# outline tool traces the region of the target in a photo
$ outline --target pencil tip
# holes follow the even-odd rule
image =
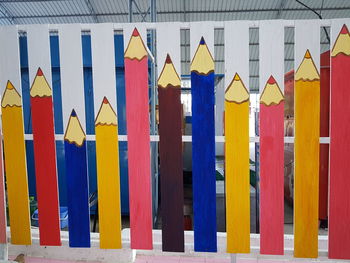
[[[235,73],[234,78],[234,80],[239,81],[240,79],[240,78],[238,74],[239,73]]]
[[[76,117],[77,116],[75,110],[73,109],[71,113],[71,117]]]
[[[201,45],[204,45],[205,43],[204,37],[202,35],[200,42]]]
[[[135,27],[133,31],[132,36],[139,36],[139,33],[136,27]]]
[[[167,54],[166,61],[167,65],[168,64],[172,63],[172,61],[169,54]]]
[[[347,27],[345,23],[342,27],[341,32],[340,30],[340,34],[349,34],[348,28]]]
[[[304,57],[307,58],[311,58],[311,55],[308,49],[307,50]]]
[[[105,96],[103,99],[103,104],[108,104],[109,102],[107,98]]]
[[[39,67],[37,72],[37,76],[43,76],[43,73],[40,67]]]
[[[271,75],[268,80],[267,83],[270,84],[275,84],[276,82],[276,81],[272,75]]]

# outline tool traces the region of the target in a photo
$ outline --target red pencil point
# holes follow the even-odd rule
[[[136,27],[135,27],[133,31],[132,36],[139,36],[139,33]]]
[[[267,82],[269,84],[275,84],[276,82],[276,81],[272,75],[271,75]]]
[[[105,97],[104,96],[103,101],[104,104],[108,104],[109,102],[107,98]]]
[[[348,28],[347,28],[346,24],[344,24],[340,32],[340,34],[349,34]]]
[[[37,76],[43,76],[43,73],[40,67],[39,67],[37,72]]]
[[[166,61],[167,65],[168,64],[172,63],[172,61],[169,54],[167,54]]]

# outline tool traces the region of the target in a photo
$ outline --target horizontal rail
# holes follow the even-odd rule
[[[329,144],[330,142],[330,137],[320,137],[320,144]],[[182,135],[182,142],[192,142],[192,136],[188,135],[184,135],[183,137]],[[215,136],[215,142],[222,143],[226,142],[225,141],[225,136]],[[159,135],[150,135],[150,141],[153,142],[158,142],[159,140]],[[284,137],[284,143],[294,143],[294,137]],[[64,135],[62,134],[56,134],[55,136],[55,140],[60,141],[64,140]],[[127,141],[127,135],[118,135],[118,141]],[[250,137],[249,140],[250,142],[257,143],[259,142],[259,137]],[[95,141],[95,135],[87,135],[86,138],[87,141]],[[28,140],[33,140],[33,135],[31,134],[25,134],[25,139]]]

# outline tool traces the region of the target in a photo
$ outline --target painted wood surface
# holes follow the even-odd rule
[[[184,252],[184,217],[183,208],[184,202],[183,179],[182,146],[182,106],[180,98],[181,94],[181,82],[169,55],[167,55],[163,69],[158,80],[159,119],[159,134],[160,138],[159,145],[160,167],[161,195],[162,236],[162,251]]]
[[[4,139],[4,150],[7,180],[7,192],[9,207],[9,213],[11,232],[11,244],[27,245],[31,245],[30,216],[28,206],[29,201],[28,186],[26,170],[26,162],[25,147],[23,122],[22,103],[21,97],[11,82],[8,82],[2,98],[2,120]]]
[[[0,27],[0,41],[1,45],[0,52],[0,93],[2,97],[2,124],[4,148],[4,167],[6,167],[6,179],[7,193],[8,209],[10,221],[11,240],[12,244],[31,245],[31,239],[28,184],[27,177],[25,148],[21,91],[21,82],[18,37],[18,30],[17,26]],[[4,192],[0,196],[0,243],[6,243],[6,214],[5,210],[1,209],[2,204],[4,209]],[[4,178],[0,177],[1,183],[3,183]],[[11,98],[15,98],[14,102]],[[10,96],[6,95],[7,92]]]
[[[97,172],[98,199],[99,207],[100,247],[108,249],[118,249],[122,247],[121,236],[120,180],[119,169],[118,135],[117,118],[115,110],[117,108],[116,97],[115,61],[114,52],[114,33],[112,24],[99,24],[93,26],[91,32],[92,62],[93,74],[94,100],[94,106],[96,118],[95,121],[96,146]]]
[[[350,36],[348,27],[344,24],[339,33],[332,49],[331,56],[331,94],[330,139],[330,175],[329,212],[329,257],[339,259],[350,259],[350,194],[349,187],[350,181],[349,174],[348,153],[350,142],[350,125],[349,116],[350,112],[349,95],[349,84],[348,80],[350,73]],[[336,32],[331,33],[336,35]]]
[[[122,247],[121,236],[121,218],[120,195],[119,157],[118,142],[117,116],[106,96],[103,100],[95,121],[96,146],[98,181],[99,220],[100,242],[100,248],[114,249],[118,249]]]
[[[71,247],[90,247],[90,224],[89,201],[88,176],[87,172],[86,141],[86,137],[75,111],[74,109],[70,116],[66,131],[64,136],[66,172],[67,183],[68,205],[69,245]]]
[[[3,155],[1,155],[0,158],[0,244],[4,244],[7,243],[6,230],[7,232],[6,208],[5,189],[4,172],[3,159]],[[3,134],[1,124],[0,127],[0,153],[3,153]]]
[[[260,98],[260,181],[260,252],[263,254],[268,254],[283,255],[284,251],[284,194],[283,192],[284,178],[284,97],[275,79],[271,76],[267,82]]]
[[[259,67],[260,85],[259,83],[261,97],[260,98],[259,128],[260,144],[260,203],[260,253],[265,254],[275,254],[280,255],[284,253],[284,157],[284,105],[283,101],[284,79],[284,26],[280,21],[277,20],[273,21],[260,21],[259,26]]]
[[[319,144],[320,114],[320,79],[318,70],[316,67],[308,49],[300,65],[295,74],[295,97],[294,101],[295,105],[295,156],[294,189],[294,256],[299,257],[316,258],[318,255],[318,193],[319,163]]]
[[[225,175],[226,205],[226,209],[227,253],[250,253],[250,193],[249,170],[249,93],[237,72],[225,92]]]
[[[194,226],[194,249],[198,252],[217,252],[216,222],[216,188],[215,165],[215,132],[214,109],[215,98],[214,93],[214,60],[205,42],[204,37],[200,41],[196,52],[191,63],[191,83],[192,105],[192,172],[193,192]]]
[[[130,215],[131,249],[152,249],[152,209],[150,167],[150,138],[149,115],[148,92],[148,63],[147,52],[143,41],[135,27],[124,55],[125,61],[126,106],[128,149],[129,192]]]
[[[30,93],[33,135],[34,148],[35,166],[36,186],[38,207],[39,223],[40,245],[51,246],[56,246],[61,245],[60,233],[59,207],[56,162],[56,156],[54,130],[53,104],[52,99],[52,90],[41,69],[39,68],[36,76],[31,86]]]

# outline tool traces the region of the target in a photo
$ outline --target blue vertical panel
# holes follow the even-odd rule
[[[192,106],[192,165],[193,187],[194,226],[194,243],[195,251],[202,252],[217,252],[216,231],[216,200],[215,155],[215,133],[214,110],[215,101],[214,92],[214,71],[206,75],[197,73],[196,71],[191,71],[191,78]]]
[[[118,134],[122,135],[126,134],[126,115],[125,98],[124,57],[124,48],[123,35],[115,35],[114,41],[115,47],[116,74],[117,98],[117,104],[118,126]],[[119,142],[119,158],[120,166],[119,164],[120,174],[121,198],[121,214],[129,214],[129,203],[128,172],[127,144],[127,142]]]

